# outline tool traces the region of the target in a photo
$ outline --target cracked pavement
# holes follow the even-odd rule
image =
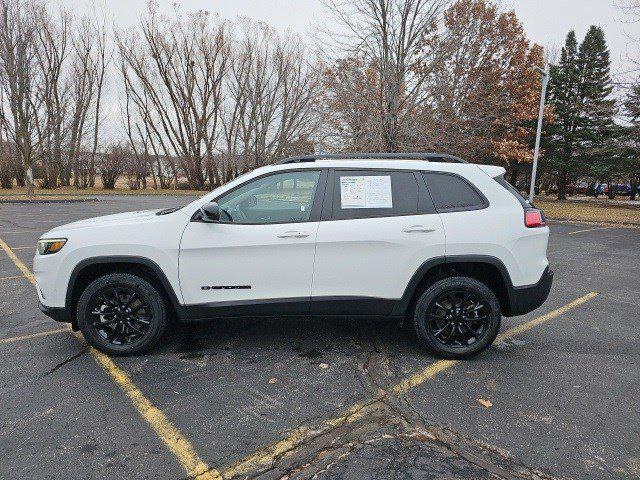
[[[547,304],[531,315],[503,320],[503,331],[562,306],[591,291],[600,292],[596,298],[548,322],[498,344],[478,358],[445,369],[437,375],[398,396],[392,386],[437,361],[421,350],[406,328],[386,321],[353,320],[245,319],[171,328],[160,348],[143,357],[115,359],[146,396],[185,434],[204,461],[228,478],[293,479],[399,479],[564,478],[617,479],[640,478],[640,396],[640,337],[638,333],[640,231],[620,228],[589,231],[590,225],[554,224],[548,254],[556,273],[554,288]],[[88,356],[82,342],[65,332],[0,345],[0,478],[59,479],[87,478],[180,479],[185,475],[177,461],[133,409],[125,396]],[[37,237],[53,225],[98,215],[186,203],[186,197],[129,196],[104,198],[89,204],[0,205],[0,235],[26,265],[30,265]],[[0,281],[0,340],[60,328],[39,312],[34,290],[4,253],[0,257],[0,277],[18,277]],[[256,463],[256,451],[266,456]],[[568,237],[569,231],[588,230]]]

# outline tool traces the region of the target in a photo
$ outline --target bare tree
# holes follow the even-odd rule
[[[370,0],[358,2],[332,0],[331,4],[348,32],[337,44],[350,55],[333,61],[324,73],[324,114],[334,136],[329,138],[335,145],[357,150],[375,149],[384,151],[411,150],[441,151],[460,155],[471,160],[501,162],[517,173],[518,164],[531,160],[531,144],[539,97],[539,76],[531,65],[542,64],[542,48],[530,44],[515,13],[501,10],[498,4],[489,0],[458,0],[441,12],[444,3],[412,0]]]
[[[152,126],[150,122],[148,102],[144,98],[141,103],[132,102],[128,84],[125,84],[125,99],[121,109],[129,144],[138,164],[146,164],[152,178],[154,190],[158,188],[165,189],[170,187],[172,183],[177,188],[178,175],[175,163],[171,157],[163,157],[160,152],[158,143]],[[168,170],[173,175],[167,175]]]
[[[93,185],[95,173],[95,156],[97,151],[100,120],[101,99],[108,60],[106,46],[106,31],[103,25],[97,24],[87,18],[83,18],[80,22],[73,38],[73,58],[72,71],[73,86],[71,93],[70,131],[67,152],[68,150],[69,165],[73,171],[74,185],[83,188]],[[82,155],[86,145],[85,138],[91,131],[91,155]],[[93,114],[93,122],[90,121]]]
[[[127,162],[131,156],[131,152],[128,146],[122,143],[114,143],[108,148],[107,152],[101,155],[98,164],[99,171],[102,178],[103,188],[109,190],[113,190],[119,177],[124,173]]]
[[[383,151],[396,152],[402,148],[402,123],[415,105],[421,103],[422,85],[426,78],[423,74],[417,76],[414,66],[420,53],[420,46],[432,33],[436,28],[445,0],[325,0],[326,7],[333,13],[334,18],[347,32],[341,35],[333,33],[332,38],[337,38],[336,46],[340,49],[341,54],[353,58],[361,59],[366,68],[372,68],[376,70],[379,89],[377,114],[381,125],[379,142],[377,148]],[[370,148],[376,148],[374,143]]]
[[[141,114],[148,132],[167,157],[176,156],[191,186],[199,189],[204,188],[206,177],[206,167],[214,161],[213,152],[220,112],[222,81],[226,72],[229,52],[224,23],[210,24],[208,12],[198,12],[185,19],[179,17],[174,23],[162,18],[152,11],[142,27],[142,37],[118,35],[117,42],[128,100],[134,103]],[[216,183],[217,168],[210,167],[211,182]]]
[[[88,170],[88,179],[87,186],[94,187],[96,170],[95,163],[99,137],[99,130],[101,119],[102,96],[105,83],[106,73],[107,67],[110,62],[110,55],[107,51],[107,45],[106,28],[104,23],[95,23],[93,30],[95,36],[96,48],[93,62],[96,80],[95,87],[95,99],[93,115],[94,115],[93,130],[93,138],[92,147]]]
[[[65,75],[66,60],[69,52],[69,28],[70,16],[62,11],[57,22],[50,17],[43,5],[34,5],[32,6],[36,28],[34,48],[35,52],[37,81],[33,100],[37,106],[34,119],[39,141],[40,157],[44,167],[42,186],[46,188],[56,188],[59,177],[64,175],[64,153],[68,124],[70,81]]]
[[[253,61],[253,46],[251,42],[247,41],[235,50],[225,87],[226,97],[222,107],[222,119],[221,123],[223,143],[222,152],[220,160],[221,182],[224,183],[232,179],[239,174],[246,164],[243,154],[244,147],[248,142],[247,136],[242,136],[244,121],[248,108],[249,98],[248,91],[250,79],[250,72]]]
[[[99,105],[106,65],[105,58],[106,38],[103,30],[97,27],[86,17],[77,23],[70,14],[63,10],[57,16],[51,16],[43,4],[34,3],[30,5],[30,13],[34,26],[32,45],[34,59],[31,71],[34,85],[30,92],[31,119],[37,138],[37,149],[33,149],[42,165],[42,187],[55,188],[58,184],[69,185],[72,179],[75,186],[86,187],[90,181],[91,164],[96,153],[90,157],[83,154],[91,114],[95,113],[96,117],[93,127],[94,150],[97,146],[99,118]]]
[[[222,149],[224,162],[223,169],[223,181],[228,181],[240,172],[274,162],[286,156],[298,153],[307,153],[313,150],[314,139],[319,127],[319,117],[316,112],[321,90],[321,79],[318,69],[307,61],[307,51],[300,40],[293,36],[279,37],[274,30],[263,24],[244,20],[242,24],[244,31],[232,58],[232,68],[226,84],[228,96],[225,100],[222,124],[224,145]]]
[[[6,136],[4,132],[5,129],[0,124],[0,188],[9,189],[13,188],[13,178],[15,174],[16,167],[15,162],[15,155],[13,151],[13,145],[5,140]]]
[[[28,194],[33,196],[33,167],[37,141],[35,122],[35,111],[37,107],[34,103],[33,95],[36,83],[35,70],[36,59],[34,41],[36,26],[28,5],[16,0],[0,0],[0,94],[3,98],[0,104],[0,122],[14,145],[21,160],[21,172],[17,177],[18,183],[23,182],[25,172]]]
[[[129,154],[125,162],[124,169],[124,174],[126,175],[129,188],[132,190],[147,189],[147,178],[150,173],[149,162],[149,157],[145,155],[141,155]]]
[[[174,185],[178,185],[178,169],[184,174],[192,188],[203,188],[206,181],[212,187],[224,183],[247,169],[270,163],[293,152],[310,151],[318,122],[314,109],[320,92],[319,73],[306,61],[306,51],[301,41],[295,36],[279,37],[271,27],[244,19],[232,25],[238,33],[235,38],[230,35],[231,24],[213,22],[204,12],[170,23],[152,11],[143,26],[141,35],[119,35],[117,39],[121,74],[124,81],[124,97],[121,109],[126,132],[134,154],[150,164],[153,178],[163,184],[166,171],[170,172]]]

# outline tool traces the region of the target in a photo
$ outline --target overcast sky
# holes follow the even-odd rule
[[[503,0],[502,4],[508,9],[515,9],[517,16],[523,23],[529,38],[557,56],[569,29],[575,29],[580,42],[590,25],[596,24],[604,29],[611,53],[613,78],[622,82],[640,74],[633,63],[634,58],[640,59],[639,47],[640,43],[640,22],[635,22],[629,16],[629,12],[617,6],[630,0]],[[155,0],[161,13],[172,15],[176,7],[183,12],[203,10],[218,14],[222,19],[231,19],[240,16],[246,16],[266,22],[281,32],[290,31],[306,36],[311,36],[315,27],[328,23],[330,17],[319,0]],[[135,25],[147,9],[147,0],[51,0],[47,3],[53,8],[57,3],[77,14],[98,12],[119,27],[130,27]],[[119,120],[119,95],[112,84],[107,84],[103,112],[106,116],[106,121],[112,125],[109,136],[117,138],[123,134]]]
[[[526,31],[531,39],[556,53],[562,45],[567,32],[571,29],[575,29],[580,40],[590,25],[595,24],[604,28],[612,54],[613,74],[624,74],[634,69],[631,59],[639,55],[632,39],[640,37],[640,23],[631,22],[626,11],[616,6],[622,4],[627,0],[503,0],[505,7],[514,9],[524,25]],[[320,0],[156,0],[161,11],[170,14],[177,4],[182,11],[202,9],[217,13],[223,18],[233,18],[240,15],[265,21],[281,31],[289,30],[302,34],[309,34],[318,23],[326,20],[326,13]],[[60,0],[61,4],[77,12],[90,11],[94,4],[119,26],[132,26],[146,8],[147,0]]]

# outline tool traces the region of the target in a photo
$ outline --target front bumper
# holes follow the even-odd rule
[[[548,266],[543,273],[540,279],[536,284],[522,287],[510,287],[508,292],[509,296],[509,312],[504,316],[512,316],[523,315],[536,309],[542,305],[546,300],[550,292],[553,281],[553,272]]]

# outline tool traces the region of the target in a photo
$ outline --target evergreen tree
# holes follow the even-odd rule
[[[553,106],[555,120],[549,129],[550,139],[546,146],[547,153],[544,164],[550,170],[555,173],[559,199],[566,198],[565,188],[570,172],[575,169],[575,138],[580,118],[580,69],[578,65],[578,45],[575,32],[570,30],[566,38],[565,45],[561,52],[561,58],[559,64],[551,66],[551,77],[549,87],[549,102]]]
[[[615,113],[615,100],[610,98],[613,88],[610,75],[610,56],[603,31],[600,27],[592,26],[578,48],[575,32],[568,33],[559,64],[553,67],[550,85],[550,103],[554,106],[555,120],[550,130],[551,138],[548,144],[548,155],[545,163],[556,175],[558,199],[566,199],[565,187],[572,175],[579,174],[589,174],[599,179],[611,179],[619,160],[615,146],[618,129],[613,120]]]
[[[589,174],[597,180],[605,180],[610,183],[615,175],[620,174],[620,151],[618,145],[621,130],[615,124],[613,118],[616,112],[616,101],[610,97],[613,89],[610,73],[610,56],[603,31],[600,27],[592,26],[587,33],[584,40],[579,49],[578,64],[581,70],[580,97],[582,104],[581,120],[578,124],[577,136],[579,152],[582,163],[580,171]]]
[[[626,135],[624,139],[623,160],[622,169],[629,179],[632,188],[630,197],[631,201],[636,199],[638,185],[640,184],[640,78],[632,86],[625,100],[624,107],[629,120],[629,125],[625,130]]]

